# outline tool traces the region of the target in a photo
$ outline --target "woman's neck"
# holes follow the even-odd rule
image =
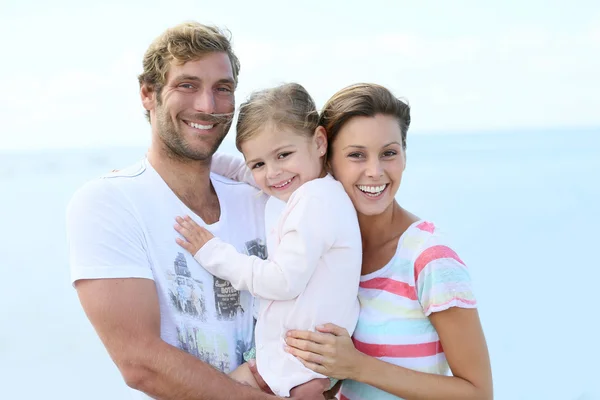
[[[405,210],[395,201],[382,213],[377,215],[368,215],[358,214],[358,218],[361,232],[363,247],[364,249],[377,248],[384,245],[392,240],[400,237],[408,228],[412,224],[420,219],[411,213]]]

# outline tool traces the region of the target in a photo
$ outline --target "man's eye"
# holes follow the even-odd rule
[[[179,85],[180,88],[188,89],[192,89],[195,87],[191,84],[187,83],[184,83]]]

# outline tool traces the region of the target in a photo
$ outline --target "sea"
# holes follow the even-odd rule
[[[445,229],[461,257],[470,268],[491,358],[496,400],[600,400],[600,334],[597,329],[600,303],[600,199],[600,129],[588,128],[430,134],[408,134],[407,168],[397,198],[405,208]],[[65,225],[65,208],[74,191],[85,182],[111,170],[127,166],[145,156],[146,147],[0,151],[0,399],[24,399],[97,400],[130,398],[129,392],[78,303],[77,294],[70,284]],[[220,151],[237,154],[232,143],[226,141]]]

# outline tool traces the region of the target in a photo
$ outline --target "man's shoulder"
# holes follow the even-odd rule
[[[69,208],[80,204],[93,204],[122,202],[125,196],[123,191],[133,180],[142,176],[147,168],[144,162],[141,161],[122,169],[113,170],[100,176],[90,180],[77,189],[73,195],[69,203]]]

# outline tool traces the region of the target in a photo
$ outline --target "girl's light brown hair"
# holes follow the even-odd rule
[[[268,124],[273,124],[277,129],[288,128],[312,138],[318,125],[319,115],[314,101],[304,87],[296,83],[289,83],[272,88],[262,90],[252,93],[248,100],[241,105],[236,127],[236,146],[241,152],[241,145],[261,131]]]
[[[323,109],[319,121],[319,125],[326,129],[328,144],[328,159],[331,154],[332,145],[343,126],[351,119],[358,116],[373,117],[379,114],[393,116],[398,120],[402,137],[402,147],[406,150],[406,136],[411,121],[409,105],[396,97],[386,88],[377,84],[361,83],[346,87],[335,94],[328,100]]]

